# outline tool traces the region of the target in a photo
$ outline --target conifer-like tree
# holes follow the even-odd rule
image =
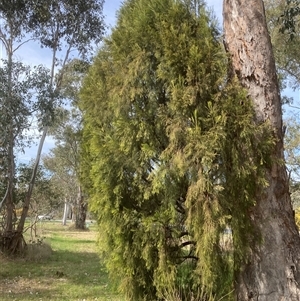
[[[148,0],[128,0],[119,11],[117,25],[105,42],[88,73],[81,92],[80,106],[83,112],[84,122],[81,166],[83,183],[89,194],[91,208],[96,214],[100,228],[100,246],[111,274],[117,276],[129,300],[161,300],[176,296],[182,300],[210,300],[223,297],[232,291],[233,271],[237,271],[245,259],[245,250],[257,239],[246,213],[255,204],[255,193],[266,185],[263,172],[265,166],[270,164],[268,153],[273,141],[268,130],[268,125],[263,123],[259,126],[253,123],[254,111],[245,93],[235,80],[227,81],[227,59],[219,40],[218,32],[213,17],[207,11],[202,1]],[[235,236],[233,247],[226,247],[221,243],[226,227],[231,228]]]

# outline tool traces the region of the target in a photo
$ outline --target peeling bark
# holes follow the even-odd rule
[[[285,166],[277,162],[284,159],[283,148],[282,115],[279,90],[274,58],[270,39],[265,18],[263,0],[224,0],[223,8],[225,41],[225,46],[230,55],[232,71],[232,75],[237,75],[241,83],[249,92],[249,97],[253,102],[256,115],[255,122],[260,123],[267,121],[271,124],[277,141],[272,155],[278,160],[274,160],[271,167],[265,171],[269,185],[262,194],[257,194],[257,203],[250,216],[253,227],[257,227],[262,237],[262,242],[252,246],[247,265],[243,266],[236,276],[236,298],[240,301],[246,300],[265,301],[293,301],[300,300],[300,239],[294,220],[288,185],[288,179]]]

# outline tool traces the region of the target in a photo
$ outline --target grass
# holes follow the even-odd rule
[[[23,301],[41,300],[52,301],[89,301],[93,300],[106,301],[124,301],[124,299],[116,293],[110,283],[105,269],[97,253],[96,240],[97,235],[95,226],[91,227],[89,231],[73,231],[58,223],[46,221],[38,226],[40,234],[45,238],[45,244],[32,246],[28,253],[28,258],[11,259],[0,257],[0,301],[14,300]]]

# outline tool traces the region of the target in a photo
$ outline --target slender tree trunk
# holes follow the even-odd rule
[[[69,205],[67,199],[68,198],[65,198],[64,209],[62,224],[65,225],[63,226],[67,225],[67,219],[69,211]]]
[[[9,139],[8,152],[8,168],[7,172],[8,176],[8,192],[6,198],[6,213],[7,211],[6,220],[6,225],[5,230],[8,235],[11,235],[14,229],[13,225],[15,216],[14,209],[15,209],[13,196],[14,186],[15,170],[14,166],[15,166],[13,149],[14,141],[12,123],[14,122],[11,122],[10,127]]]
[[[4,99],[5,99],[4,107],[6,107],[6,112],[8,119],[8,125],[7,123],[8,130],[6,139],[7,141],[7,190],[2,205],[6,205],[6,216],[5,227],[3,235],[4,239],[4,245],[1,246],[1,249],[7,251],[5,252],[10,252],[11,248],[11,243],[15,236],[15,227],[16,219],[14,199],[15,164],[14,147],[15,143],[14,130],[14,114],[13,109],[14,105],[13,90],[13,62],[12,58],[13,54],[13,40],[10,38],[6,40],[6,47],[8,72],[7,83],[8,88],[7,95]]]
[[[84,230],[86,228],[85,225],[87,209],[87,204],[84,199],[82,192],[81,186],[80,185],[78,189],[77,206],[76,214],[75,227],[76,229],[80,229]]]
[[[284,165],[278,162],[284,160],[283,149],[282,114],[279,89],[271,43],[266,24],[263,0],[224,0],[223,13],[224,18],[225,46],[230,55],[233,75],[237,75],[243,85],[249,92],[249,97],[254,103],[257,124],[267,121],[272,125],[276,139],[276,143],[273,154],[274,160],[270,169],[266,170],[266,175],[269,185],[262,194],[257,194],[257,204],[249,216],[255,228],[256,226],[261,234],[262,241],[252,246],[247,265],[243,266],[236,276],[236,294],[237,300],[273,301],[284,300],[289,301],[300,300],[300,241],[298,232],[295,225],[289,192],[287,173]]]
[[[39,143],[39,145],[37,153],[36,158],[31,177],[30,181],[24,202],[23,207],[22,213],[18,225],[17,230],[19,233],[23,233],[25,222],[28,212],[32,194],[35,182],[36,176],[40,161],[42,151],[45,139],[48,131],[48,127],[44,127],[43,133]]]

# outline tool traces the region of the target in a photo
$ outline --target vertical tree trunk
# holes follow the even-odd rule
[[[4,107],[6,107],[6,113],[8,118],[8,122],[7,127],[8,128],[6,140],[7,140],[7,192],[5,195],[5,201],[1,204],[6,205],[6,222],[4,231],[3,236],[5,241],[4,245],[0,246],[2,250],[4,250],[9,253],[12,248],[11,243],[15,236],[15,226],[16,220],[14,198],[15,172],[15,164],[14,147],[15,143],[14,130],[14,116],[13,109],[14,105],[13,88],[13,38],[11,37],[5,40],[5,47],[7,58],[7,64],[8,68],[7,73],[7,88],[8,86],[7,94],[4,98]],[[1,35],[3,39],[3,34],[1,34]]]
[[[17,230],[20,234],[23,233],[25,222],[28,212],[32,194],[34,186],[39,165],[42,151],[45,139],[48,131],[48,127],[44,127],[43,133],[40,140],[34,166],[32,172],[31,178],[28,187],[25,199],[24,201],[22,213],[18,224]]]
[[[8,167],[7,171],[8,177],[8,192],[6,198],[6,225],[5,230],[7,235],[12,235],[14,228],[14,220],[15,216],[14,209],[15,209],[14,202],[13,191],[14,191],[15,169],[15,162],[13,149],[14,141],[12,124],[13,122],[12,121],[10,125],[9,136],[8,157]]]
[[[253,223],[253,227],[257,227],[261,234],[262,242],[252,246],[248,262],[236,275],[236,294],[237,300],[273,301],[284,300],[289,301],[300,300],[300,239],[295,223],[289,194],[288,181],[285,166],[278,161],[284,159],[283,148],[282,115],[279,90],[272,48],[265,19],[263,0],[224,0],[223,10],[225,38],[225,46],[230,55],[233,74],[237,75],[243,85],[249,92],[249,96],[254,104],[257,124],[269,121],[273,129],[276,140],[273,154],[274,160],[270,169],[266,170],[266,174],[269,185],[261,195],[257,194],[257,203],[249,217]]]
[[[82,192],[81,186],[79,184],[78,192],[76,213],[75,228],[84,230],[86,228],[85,225],[87,209],[87,204],[84,199]]]
[[[67,218],[69,210],[69,205],[67,199],[68,198],[65,198],[64,209],[63,217],[62,222],[62,223],[64,226],[67,225]]]

